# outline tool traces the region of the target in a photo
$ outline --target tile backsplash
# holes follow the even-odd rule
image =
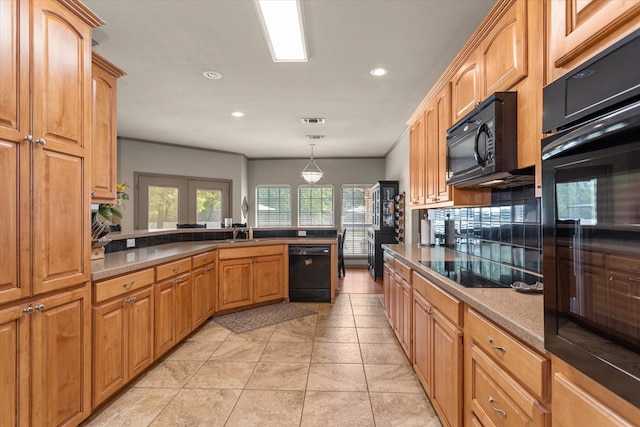
[[[435,237],[439,244],[445,244],[445,225],[452,220],[454,229],[453,249],[459,252],[471,254],[486,259],[514,266],[542,274],[541,210],[540,199],[535,197],[533,185],[504,190],[493,190],[491,206],[466,208],[436,209],[432,214]]]

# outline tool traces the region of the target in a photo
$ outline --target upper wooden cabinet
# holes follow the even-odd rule
[[[0,240],[3,250],[0,272],[0,304],[38,293],[47,292],[81,284],[89,280],[90,258],[90,243],[89,234],[90,210],[87,150],[90,132],[91,90],[91,27],[103,23],[80,3],[72,0],[63,3],[56,1],[11,1],[0,1],[0,56],[0,176],[3,181],[0,191],[1,212],[0,221],[8,232],[1,233]]]
[[[474,109],[479,103],[482,96],[482,92],[480,88],[481,74],[479,55],[479,51],[475,49],[458,69],[451,81],[452,93],[453,123],[456,122]]]
[[[410,165],[409,207],[425,205],[425,180],[426,166],[425,145],[424,114],[421,114],[415,122],[411,125],[409,138],[410,150],[409,161]]]
[[[639,27],[640,19],[640,3],[636,0],[620,0],[612,1],[590,0],[555,0],[548,2],[549,30],[548,57],[548,82],[553,81],[591,57]]]
[[[117,78],[122,77],[125,73],[93,51],[92,58],[92,115],[91,138],[91,194],[93,203],[113,203],[116,198],[116,175],[117,171],[116,160],[117,139],[116,128],[116,86]]]

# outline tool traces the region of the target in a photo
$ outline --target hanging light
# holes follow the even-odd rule
[[[311,148],[311,155],[310,160],[305,167],[301,173],[302,178],[308,183],[312,185],[318,182],[323,176],[323,171],[319,168],[314,159],[313,152],[313,148],[315,144],[310,144]]]

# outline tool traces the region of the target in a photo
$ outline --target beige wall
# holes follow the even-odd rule
[[[385,176],[387,180],[399,180],[399,192],[405,192],[405,198],[407,198],[409,193],[409,134],[406,130],[405,132],[386,157]],[[405,243],[417,242],[417,232],[418,228],[417,209],[415,213],[409,210],[405,199]]]

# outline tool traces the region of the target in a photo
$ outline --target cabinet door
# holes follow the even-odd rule
[[[204,267],[205,287],[206,313],[206,319],[213,315],[216,311],[217,293],[217,272],[216,263],[212,263]]]
[[[206,297],[207,291],[207,286],[204,267],[192,271],[192,323],[194,328],[203,323],[208,316],[207,309],[207,301]]]
[[[29,385],[30,381],[29,366],[29,335],[30,315],[24,312],[25,306],[20,306],[0,311],[0,347],[2,351],[2,357],[0,357],[0,396],[2,396],[2,415],[0,419],[0,426],[4,427],[25,426],[29,425]]]
[[[388,319],[391,319],[391,286],[393,278],[393,272],[390,266],[385,263],[383,266],[383,283],[384,303],[384,307],[385,313]]]
[[[3,229],[0,235],[0,245],[2,252],[0,259],[0,301],[4,303],[30,295],[31,291],[30,287],[28,249],[29,224],[28,217],[24,212],[29,212],[30,187],[29,178],[29,143],[22,140],[30,133],[29,110],[29,3],[22,1],[12,0],[0,2],[0,79],[0,183],[0,198],[2,205],[0,212],[0,223]]]
[[[481,100],[495,92],[509,90],[527,76],[527,6],[525,1],[515,1],[511,6],[483,39],[480,45],[481,66],[482,70]]]
[[[0,58],[3,58],[0,62],[0,140],[19,142],[30,133],[29,108],[29,2],[17,0],[0,1]]]
[[[153,287],[148,287],[131,295],[132,299],[128,305],[127,329],[128,335],[128,361],[127,365],[128,369],[128,380],[137,375],[153,362],[154,337],[153,333],[154,319],[154,310]]]
[[[424,115],[421,115],[419,119],[413,124],[410,130],[410,154],[409,158],[410,164],[410,175],[409,198],[410,206],[415,207],[425,204],[425,177],[426,169],[425,160],[426,156],[425,143],[425,127]]]
[[[154,356],[156,359],[172,347],[176,342],[176,335],[175,330],[176,322],[175,318],[176,314],[176,295],[173,281],[165,281],[167,282],[155,285],[154,292]]]
[[[402,325],[400,337],[401,337],[401,344],[410,362],[412,359],[412,351],[411,341],[412,335],[412,289],[411,284],[403,280],[402,285]]]
[[[282,256],[270,256],[268,257],[257,257],[253,263],[254,295],[253,302],[260,302],[284,298],[284,264]]]
[[[176,342],[180,341],[192,331],[192,303],[193,293],[190,275],[184,275],[177,278],[175,286],[176,298],[176,325],[175,329],[176,333]]]
[[[114,301],[98,305],[93,308],[93,389],[93,408],[101,403],[124,385],[128,379],[127,374],[127,334],[126,307],[125,298],[119,298]]]
[[[425,143],[426,151],[424,163],[425,167],[425,185],[426,189],[425,198],[425,203],[434,203],[438,197],[438,191],[437,186],[438,180],[437,173],[439,172],[437,167],[438,163],[438,155],[439,151],[438,142],[438,122],[437,111],[435,107],[435,102],[432,102],[427,108],[425,112]]]
[[[462,332],[442,315],[438,310],[432,310],[430,328],[432,360],[432,393],[430,398],[444,425],[453,426],[462,426],[462,406],[463,378],[462,373],[463,365]]]
[[[435,157],[431,165],[435,172],[436,203],[450,200],[449,188],[446,183],[447,179],[447,159],[446,136],[448,129],[452,126],[451,113],[451,85],[447,84],[438,94],[435,101],[435,107],[437,114],[437,122],[436,138],[434,142],[436,148],[435,153]]]
[[[89,182],[86,153],[86,144],[89,139],[91,92],[90,78],[91,66],[91,28],[59,3],[42,1],[31,3],[33,16],[32,41],[32,130],[35,140],[32,152],[32,188],[33,284],[35,293],[45,292],[83,283],[89,280],[90,270],[89,229],[90,217]]]
[[[32,315],[31,353],[32,357],[32,425],[43,426],[55,426],[63,424],[76,425],[90,414],[90,378],[91,330],[90,287],[86,286],[80,289],[67,292],[43,299],[34,303],[37,310]]]
[[[556,0],[549,2],[550,11],[549,15],[550,19],[549,63],[550,69],[549,82],[556,79],[595,54],[637,28],[640,17],[640,2],[633,0],[602,1],[598,0]]]
[[[466,60],[457,71],[452,80],[452,100],[453,122],[455,123],[477,106],[481,98],[480,89],[480,64],[478,58],[478,52],[476,49]]]
[[[397,337],[399,341],[402,341],[401,335],[403,326],[402,325],[403,319],[404,317],[403,302],[404,304],[403,295],[402,278],[398,275],[395,276],[394,297],[394,311],[393,328]]]
[[[98,58],[94,53],[94,62],[92,68],[92,94],[91,163],[91,194],[93,203],[113,203],[116,197],[116,78],[100,66]]]
[[[253,300],[253,291],[252,260],[248,258],[239,259],[225,260],[219,262],[219,293],[218,308],[222,310],[251,304]]]
[[[431,377],[430,362],[431,364],[430,327],[429,325],[431,308],[425,298],[419,292],[413,292],[413,363],[414,369],[428,396],[432,395],[431,382]]]

